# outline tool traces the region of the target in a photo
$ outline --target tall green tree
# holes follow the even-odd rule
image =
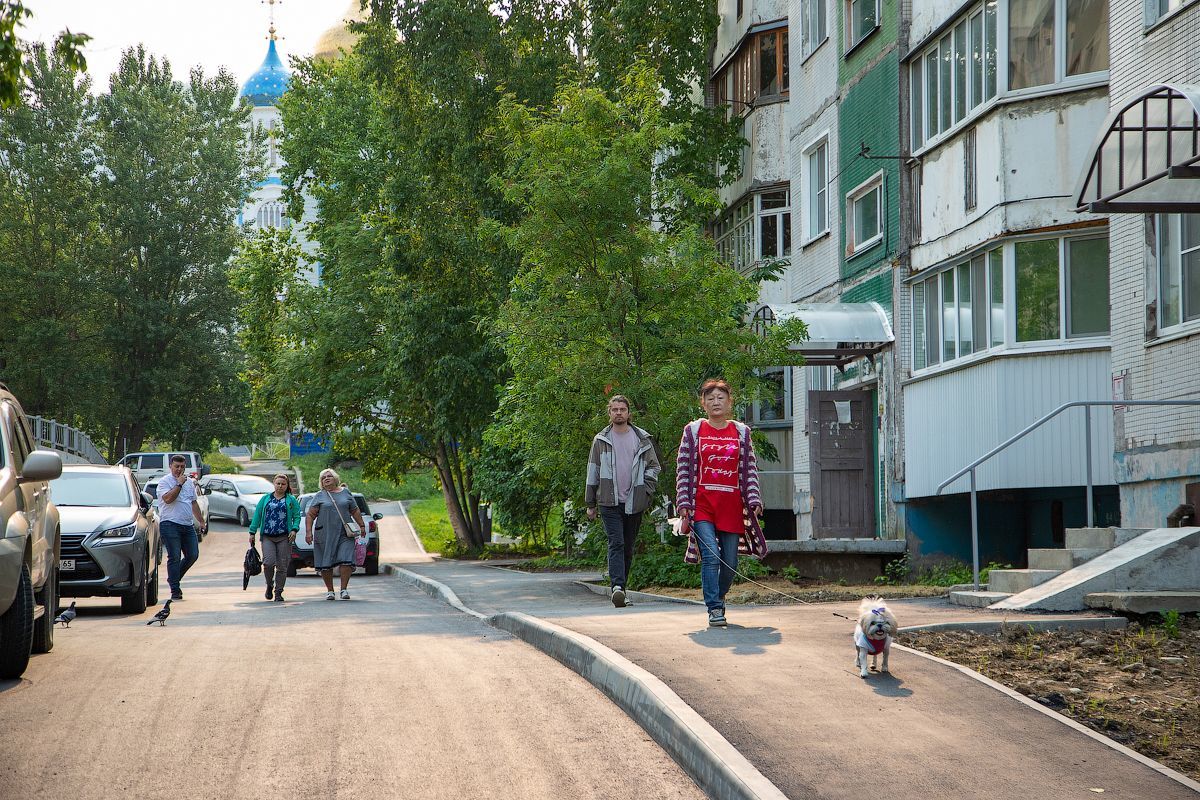
[[[100,330],[106,307],[93,275],[97,258],[103,250],[104,236],[98,221],[99,198],[93,182],[100,165],[95,132],[90,122],[94,104],[89,92],[90,84],[57,55],[37,47],[31,52],[24,102],[0,110],[0,276],[0,365],[0,375],[18,393],[27,412],[57,417],[60,421],[89,425],[95,387],[103,381],[106,365]]]
[[[246,397],[228,357],[237,350],[233,337],[235,296],[228,282],[229,264],[239,237],[234,218],[262,169],[263,153],[260,133],[247,134],[249,109],[238,100],[238,85],[226,70],[207,78],[199,68],[192,70],[186,83],[175,79],[168,62],[147,54],[141,46],[125,51],[107,93],[98,99],[97,124],[103,169],[98,172],[101,226],[108,232],[104,267],[98,278],[111,303],[102,330],[112,372],[102,401],[113,453],[136,449],[147,435],[177,441],[193,421],[206,421],[205,442],[213,430],[239,425]]]
[[[719,262],[712,242],[695,224],[666,229],[656,224],[682,196],[701,207],[715,208],[716,197],[693,180],[661,170],[660,154],[686,145],[691,131],[686,123],[670,121],[661,103],[661,85],[650,68],[633,67],[615,100],[599,89],[571,85],[562,90],[552,111],[542,113],[516,102],[506,103],[504,120],[511,164],[504,181],[508,198],[525,212],[507,233],[524,261],[499,318],[498,332],[512,372],[502,403],[500,424],[489,435],[502,444],[519,447],[538,475],[551,479],[558,498],[572,497],[582,488],[581,471],[590,438],[603,418],[603,397],[618,392],[630,397],[637,423],[653,434],[661,454],[671,455],[683,424],[695,415],[695,392],[703,379],[720,373],[738,389],[749,387],[756,366],[792,363],[784,343],[804,330],[792,323],[760,336],[744,325],[742,311],[757,294],[757,284]],[[664,481],[674,473],[670,457],[664,459]]]

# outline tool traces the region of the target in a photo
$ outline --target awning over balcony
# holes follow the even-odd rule
[[[1092,157],[1076,191],[1077,210],[1101,213],[1200,213],[1200,86],[1159,84],[1153,86],[1111,113],[1092,151]]]
[[[788,348],[802,354],[808,366],[834,366],[840,369],[853,360],[864,357],[873,361],[874,356],[895,340],[886,312],[877,302],[859,303],[769,304],[759,307],[753,317],[752,323],[757,331],[786,319],[799,318],[807,325],[809,337],[806,341],[792,343]]]

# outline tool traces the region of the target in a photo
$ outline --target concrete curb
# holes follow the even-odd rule
[[[649,602],[660,602],[704,606],[704,602],[689,599],[661,595],[626,589],[627,598]],[[580,585],[601,596],[608,597],[608,587],[584,581],[573,582]]]
[[[1037,632],[1056,630],[1078,631],[1083,630],[1116,630],[1123,629],[1128,625],[1125,617],[1082,617],[1080,618],[1065,618],[990,620],[935,623],[898,628],[898,633],[908,633],[920,631],[970,631],[982,633],[989,633],[1001,630],[1007,627],[1018,627],[1029,628]]]
[[[1111,739],[1072,719],[1052,710],[1016,691],[964,666],[903,645],[893,644],[897,649],[932,661],[956,670],[1037,711],[1085,735],[1103,745],[1146,766],[1164,776],[1196,792],[1200,792],[1200,783],[1154,760],[1116,742]]]
[[[520,612],[503,612],[487,617],[465,606],[451,589],[437,581],[391,564],[385,564],[384,571],[446,602],[453,607],[514,635],[554,658],[586,679],[611,699],[649,734],[688,774],[708,796],[725,800],[786,800],[786,796],[764,776],[714,728],[658,678],[607,647],[586,636]]]
[[[408,530],[419,551],[425,555],[429,555],[425,549],[411,522],[405,505],[405,501],[395,501],[400,507],[404,523]]]
[[[433,597],[442,600],[457,610],[483,621],[488,621],[486,616],[464,605],[455,593],[450,588],[439,582],[389,563],[382,566],[382,571],[418,588]]]

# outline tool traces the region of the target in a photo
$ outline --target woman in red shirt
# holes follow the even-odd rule
[[[694,562],[693,552],[698,548],[704,599],[709,612],[709,625],[725,626],[725,597],[732,583],[740,550],[758,556],[765,554],[765,541],[756,519],[762,512],[756,463],[748,426],[731,418],[733,413],[732,393],[725,380],[708,380],[701,389],[700,398],[706,417],[691,423],[685,428],[680,444],[677,467],[677,507],[682,518],[690,525],[692,540],[689,544],[688,560]]]

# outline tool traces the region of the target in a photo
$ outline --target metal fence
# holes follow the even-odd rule
[[[64,458],[64,460],[106,465],[106,460],[87,434],[70,426],[37,416],[28,416],[34,438],[39,446],[54,450],[70,458]]]

